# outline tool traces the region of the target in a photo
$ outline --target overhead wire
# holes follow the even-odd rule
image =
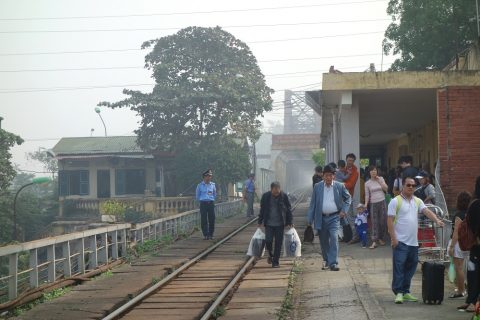
[[[354,4],[361,4],[379,2],[386,2],[386,0],[365,0],[361,1],[335,2],[329,3],[304,5],[288,6],[267,7],[257,8],[247,8],[201,11],[179,12],[151,13],[145,14],[106,15],[90,16],[51,17],[34,17],[12,18],[0,18],[0,21],[21,21],[44,20],[59,20],[82,19],[102,19],[139,17],[160,16],[188,15],[203,14],[223,13],[246,12],[256,11],[279,10],[292,9],[317,7],[334,6]]]
[[[100,70],[104,70],[127,69],[144,69],[144,66],[112,66],[110,67],[95,67],[73,68],[62,68],[40,69],[24,69],[0,70],[0,73],[29,72],[46,72],[69,71],[77,71]],[[279,59],[265,60],[261,60],[257,62],[261,63],[277,62],[292,61],[315,60],[337,58],[348,58],[368,56],[377,56],[381,54],[377,53],[369,53],[367,54],[343,55],[332,56],[314,57],[291,58]]]
[[[178,30],[185,27],[170,27],[164,28],[158,27],[152,27],[150,28],[131,28],[109,29],[59,29],[29,30],[4,30],[0,31],[0,34],[12,34],[35,33],[81,33],[104,32],[126,32],[149,31],[159,31]],[[269,27],[267,28],[288,26],[290,27],[295,26],[312,25],[348,23],[359,23],[370,22],[387,21],[390,19],[366,19],[362,20],[346,20],[328,21],[310,22],[288,23],[264,24],[241,25],[229,26],[220,26],[222,29],[252,28]]]

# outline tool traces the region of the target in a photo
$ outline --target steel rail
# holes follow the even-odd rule
[[[239,271],[236,276],[232,279],[222,292],[215,300],[208,309],[199,320],[208,320],[219,306],[245,273],[251,265],[255,262],[256,258],[251,256],[245,263],[243,267]],[[297,208],[298,204],[302,202],[306,194],[306,190],[300,194],[300,195],[292,207],[292,212]]]
[[[204,313],[200,320],[208,320],[216,309],[223,301],[225,298],[246,272],[256,259],[255,257],[250,257],[241,269],[225,288],[222,292],[212,304],[208,310]]]
[[[157,283],[142,292],[103,318],[101,320],[112,320],[116,319],[124,314],[150,295],[182,274],[186,270],[195,264],[200,260],[212,252],[256,221],[257,221],[257,216],[235,230],[225,237],[193,258]],[[255,257],[250,257],[245,263],[241,269],[212,304],[210,308],[206,312],[201,319],[208,319],[214,311],[221,303],[229,292],[244,274],[251,264],[255,261]],[[303,192],[298,198],[292,208],[292,213],[296,208],[297,206],[304,197],[306,192]],[[210,312],[207,318],[207,312]]]
[[[212,252],[220,246],[257,220],[257,218],[254,218],[234,231],[212,246],[208,248],[193,258],[157,283],[136,296],[120,307],[102,319],[103,320],[112,320],[117,318],[140,302],[151,294],[177,277],[184,271]]]

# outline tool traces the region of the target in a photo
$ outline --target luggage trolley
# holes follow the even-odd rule
[[[447,235],[449,224],[445,223],[445,227],[440,227],[421,213],[418,218],[418,231],[419,253],[419,260],[424,261],[433,260],[437,262],[449,262],[446,258],[446,249],[448,240],[446,235]],[[436,214],[439,219],[445,222],[445,215],[443,211],[440,207],[430,204],[426,204],[427,208]]]

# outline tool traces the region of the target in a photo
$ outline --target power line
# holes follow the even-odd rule
[[[50,55],[71,54],[76,54],[97,53],[104,53],[119,52],[136,51],[140,51],[143,49],[139,48],[129,48],[125,49],[116,49],[94,50],[90,50],[68,51],[46,52],[36,52],[4,53],[0,53],[0,56],[15,56],[36,55]]]
[[[144,67],[142,66],[116,66],[114,67],[96,67],[74,68],[65,68],[43,69],[27,69],[5,70],[0,70],[0,73],[10,73],[31,72],[46,72],[67,71],[88,71],[109,70],[134,69],[144,69]]]
[[[0,70],[0,73],[11,73],[32,72],[49,72],[72,71],[88,71],[111,70],[118,70],[127,69],[125,70],[134,69],[140,69],[145,70],[144,66],[114,66],[110,67],[96,67],[74,68],[63,68],[41,69],[22,69],[4,70]],[[297,72],[286,73],[272,74],[267,74],[263,76],[269,77],[273,77],[284,78],[280,76],[287,75],[291,75],[311,73],[318,72],[325,72],[329,70],[323,69],[319,69],[317,70],[313,70]],[[360,66],[348,67],[340,68],[343,69],[348,69],[364,67],[364,65]],[[387,62],[383,64],[388,64]]]
[[[282,42],[297,41],[318,39],[329,38],[342,37],[357,36],[375,34],[382,33],[385,31],[373,31],[369,32],[355,33],[330,35],[318,36],[306,37],[292,38],[278,39],[266,40],[252,41],[247,43],[253,44],[257,44],[277,42]],[[110,50],[95,50],[77,51],[49,52],[27,53],[0,53],[0,56],[9,56],[20,55],[18,56],[27,55],[42,55],[69,54],[92,53],[122,52],[125,51],[139,51],[142,49],[114,49]],[[126,67],[129,68],[135,68],[133,67]]]
[[[122,88],[129,87],[152,86],[156,84],[125,84],[123,85],[114,85],[94,86],[90,86],[68,87],[61,87],[39,88],[27,88],[11,89],[13,90],[7,89],[0,89],[0,94],[11,93],[23,93],[32,92],[59,91],[82,90],[97,89],[112,88],[116,88],[120,87]]]
[[[279,10],[290,9],[307,8],[331,6],[335,6],[353,4],[361,4],[379,2],[385,2],[385,0],[369,0],[365,1],[360,1],[338,2],[320,4],[289,6],[268,7],[258,8],[231,9],[227,10],[194,11],[188,12],[175,12],[161,13],[139,14],[115,15],[86,16],[55,17],[39,17],[17,18],[1,18],[0,21],[20,21],[43,20],[58,20],[81,19],[94,19],[117,18],[142,17],[161,16],[184,15],[205,14],[222,13],[245,12],[256,11]]]
[[[314,60],[328,59],[335,58],[347,58],[351,57],[372,56],[378,56],[382,54],[380,53],[372,53],[370,54],[366,54],[346,55],[326,56],[320,57],[315,57],[295,58],[278,59],[264,60],[260,60],[257,62],[262,63],[278,62],[291,61]]]
[[[96,67],[74,68],[63,68],[41,69],[27,69],[5,70],[0,70],[0,73],[17,72],[39,72],[74,71],[101,70],[127,69],[143,69],[143,66],[120,66],[116,67]],[[369,54],[343,55],[317,57],[290,58],[281,59],[263,60],[258,60],[259,63],[281,62],[288,61],[313,60],[327,59],[336,58],[346,58],[355,57],[370,56],[374,56],[381,55],[378,53],[371,53]],[[265,76],[271,76],[270,74]]]
[[[178,30],[185,27],[168,27],[160,28],[153,27],[151,28],[132,28],[110,29],[74,29],[64,30],[60,29],[54,30],[14,30],[0,31],[0,34],[10,34],[33,33],[85,33],[108,32],[126,32],[149,31],[163,31]],[[390,19],[364,19],[360,20],[348,20],[326,21],[310,22],[288,23],[263,24],[220,26],[225,29],[247,28],[270,27],[295,26],[310,25],[333,24],[338,24],[371,22],[386,21],[390,21]]]
[[[251,44],[265,43],[280,42],[295,41],[306,40],[319,39],[335,37],[357,36],[362,35],[368,35],[373,34],[384,33],[384,31],[373,31],[371,32],[356,33],[350,34],[343,34],[329,35],[321,36],[305,37],[295,38],[279,39],[267,40],[257,41],[253,41],[247,42]]]
[[[22,172],[35,173],[56,173],[56,171],[42,171],[28,170],[16,168],[15,170],[18,171]]]

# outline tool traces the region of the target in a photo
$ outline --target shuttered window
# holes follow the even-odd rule
[[[63,170],[59,172],[59,192],[60,196],[79,195],[89,195],[89,170]]]

